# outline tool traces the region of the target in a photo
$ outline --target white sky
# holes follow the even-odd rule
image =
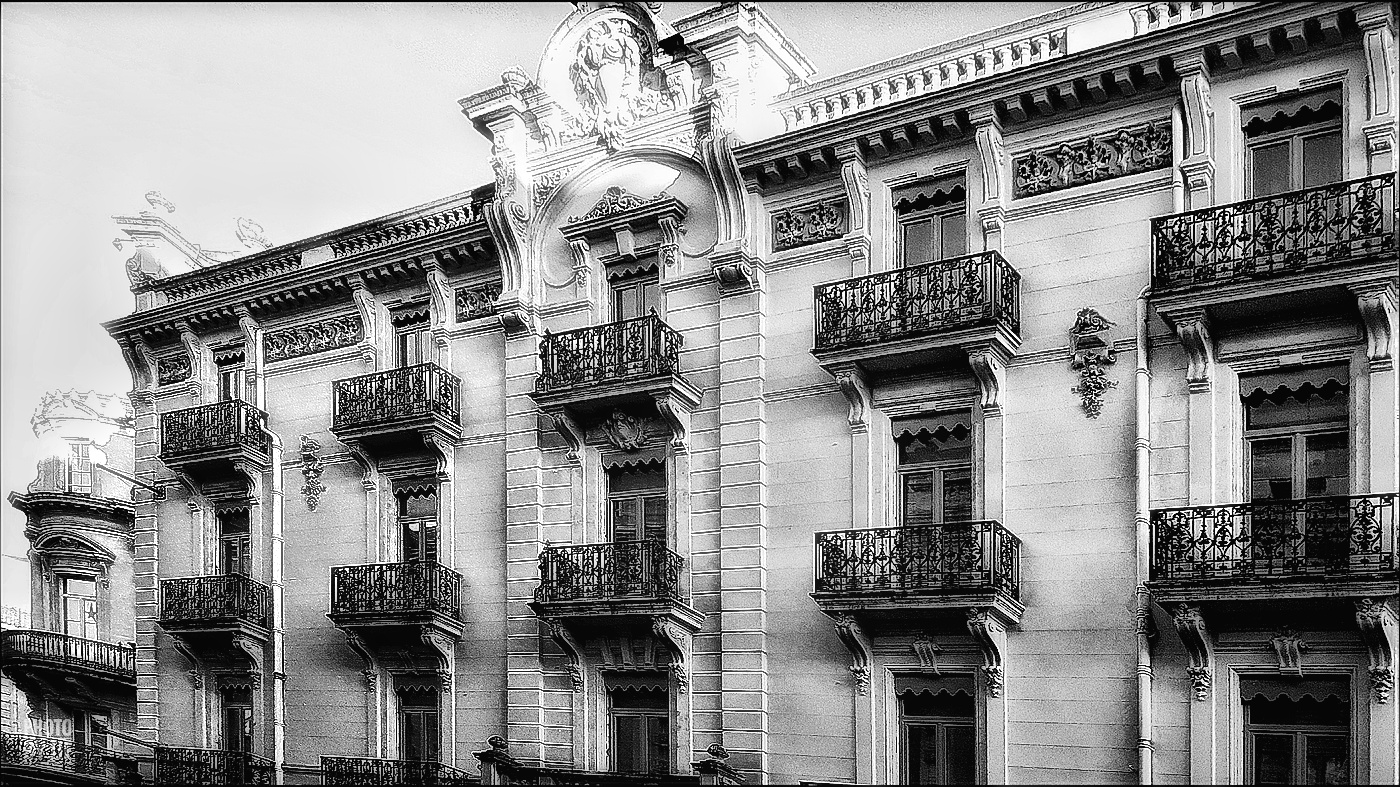
[[[114,393],[130,390],[130,377],[115,345],[98,324],[132,310],[122,254],[110,242],[118,235],[110,215],[148,209],[142,195],[156,189],[177,205],[169,219],[191,240],[213,250],[238,250],[232,231],[240,215],[260,222],[273,243],[286,243],[488,183],[488,144],[459,112],[457,99],[499,83],[500,72],[517,64],[533,76],[546,41],[572,7],[565,2],[492,3],[218,4],[18,4],[0,5],[0,452],[0,497],[24,488],[34,475],[34,439],[28,422],[43,391],[74,388]],[[820,78],[1064,6],[1065,2],[1003,3],[763,3],[763,7],[816,66]],[[27,552],[21,513],[0,502],[0,599],[27,607],[27,568],[15,559]],[[669,2],[660,15],[672,21],[711,3]]]

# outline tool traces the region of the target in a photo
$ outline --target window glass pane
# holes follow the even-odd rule
[[[661,295],[659,283],[655,278],[649,277],[642,282],[641,295],[641,302],[639,306],[640,316],[648,315],[653,309],[659,313],[661,309]]]
[[[612,537],[613,541],[624,541],[637,540],[640,536],[637,517],[638,499],[629,497],[624,499],[611,501],[611,515]]]
[[[1286,499],[1293,499],[1292,481],[1293,477],[1292,438],[1255,439],[1250,441],[1251,476],[1250,483],[1251,500]]]
[[[70,577],[65,579],[65,593],[74,596],[80,596],[92,598],[96,598],[96,581]]]
[[[943,522],[968,521],[972,519],[972,485],[970,469],[947,469],[943,474]]]
[[[938,763],[938,727],[933,725],[912,725],[906,725],[905,732],[906,749],[905,756],[905,782],[909,784],[939,784]]]
[[[1340,130],[1329,133],[1305,137],[1302,141],[1302,154],[1303,158],[1302,171],[1303,178],[1302,187],[1308,188],[1342,181],[1342,139]]]
[[[645,756],[644,749],[646,716],[627,714],[614,714],[614,762],[616,770],[620,772],[638,772],[645,768]]]
[[[901,476],[903,488],[902,503],[902,524],[912,526],[931,524],[935,521],[934,494],[934,472],[905,473]]]
[[[401,498],[401,515],[413,518],[436,518],[437,512],[437,496],[434,492],[424,495],[408,495]]]
[[[901,250],[903,266],[916,265],[934,260],[934,234],[933,219],[927,218],[916,221],[906,222],[901,225],[902,229]]]
[[[1293,736],[1255,733],[1253,737],[1254,751],[1253,775],[1255,784],[1291,784],[1293,780]]]
[[[1316,785],[1342,785],[1350,783],[1350,773],[1347,749],[1347,737],[1341,736],[1307,735],[1305,745],[1305,766],[1304,783]]]
[[[1349,456],[1347,436],[1345,431],[1305,436],[1306,452],[1305,465],[1306,495],[1310,497],[1348,494]]]
[[[647,757],[646,770],[652,773],[664,773],[670,771],[669,762],[669,721],[667,717],[653,715],[648,718],[647,749]]]
[[[976,739],[973,725],[944,725],[945,746],[945,776],[948,784],[975,784]]]
[[[109,749],[108,736],[104,731],[109,724],[109,717],[104,714],[81,714],[87,719],[89,728],[87,744],[96,748]]]
[[[952,215],[944,215],[940,219],[941,260],[966,255],[966,234],[964,217],[961,213]]]
[[[1290,144],[1287,140],[1271,144],[1250,147],[1251,175],[1251,196],[1257,198],[1285,192],[1291,190]]]
[[[666,535],[666,498],[662,496],[652,496],[643,499],[644,536],[649,539],[665,541]]]

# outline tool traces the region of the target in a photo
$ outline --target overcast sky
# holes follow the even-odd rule
[[[129,391],[130,378],[115,345],[97,323],[129,313],[133,304],[124,270],[111,215],[149,209],[142,195],[157,189],[177,206],[170,220],[194,242],[213,250],[239,248],[233,233],[237,216],[256,220],[274,243],[289,242],[488,183],[488,145],[460,114],[457,99],[497,84],[504,69],[517,64],[534,76],[544,46],[571,3],[491,3],[369,4],[4,4],[0,9],[0,219],[0,494],[22,489],[34,477],[34,442],[28,421],[43,392],[54,389]],[[825,77],[1050,10],[1067,3],[764,3],[763,7]],[[2,503],[3,603],[25,605],[23,516]],[[661,15],[671,21],[711,3],[665,3]]]

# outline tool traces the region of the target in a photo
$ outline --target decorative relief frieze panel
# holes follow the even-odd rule
[[[1168,122],[1152,122],[1141,126],[1117,130],[1110,134],[1094,136],[1054,147],[1031,151],[1013,159],[1014,197],[1021,198],[1167,167],[1171,161],[1171,130]]]
[[[822,201],[815,204],[786,209],[772,215],[773,251],[783,251],[841,237],[846,231],[848,220],[848,211],[845,198]]]
[[[274,362],[355,345],[364,337],[363,323],[358,315],[343,315],[316,322],[268,332],[264,338],[264,352],[266,362]]]
[[[163,386],[181,382],[190,378],[192,374],[192,367],[189,357],[183,353],[158,357],[156,361],[158,384]]]
[[[429,215],[407,220],[334,241],[330,244],[335,258],[340,258],[353,254],[368,251],[401,242],[424,237],[473,224],[483,219],[482,204],[473,202],[465,205],[460,205]]]
[[[494,303],[501,293],[500,284],[488,283],[455,289],[456,319],[460,322],[466,321],[494,314]]]

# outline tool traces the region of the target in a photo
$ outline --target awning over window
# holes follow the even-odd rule
[[[650,255],[642,258],[613,262],[606,264],[606,276],[610,281],[658,271],[657,259],[655,255]]]
[[[391,312],[391,322],[396,326],[404,326],[428,322],[430,313],[428,302],[418,304],[408,305]]]
[[[941,694],[956,695],[961,693],[971,697],[976,697],[971,675],[966,674],[944,675],[918,674],[899,674],[894,676],[894,690],[896,695],[926,693],[933,696]]]
[[[605,469],[610,470],[617,468],[636,468],[657,471],[664,471],[665,461],[665,450],[660,448],[640,449],[633,453],[604,453],[602,457],[602,464]]]
[[[1342,104],[1340,88],[1335,87],[1319,91],[1287,94],[1270,101],[1241,107],[1241,124],[1247,135],[1252,136],[1329,121],[1340,117]]]
[[[972,426],[971,412],[966,411],[955,411],[950,412],[891,419],[893,436],[897,440],[902,438],[917,437],[922,433],[945,441],[949,435],[958,435],[960,427],[963,436],[971,432]]]
[[[636,691],[667,691],[667,677],[665,673],[659,672],[605,672],[603,677],[607,691],[629,690]]]
[[[967,199],[963,176],[959,175],[919,183],[893,190],[891,200],[897,214],[901,215],[951,204],[962,203]]]
[[[1319,701],[1323,701],[1331,697],[1350,703],[1351,695],[1348,679],[1344,677],[1328,676],[1297,678],[1267,677],[1242,677],[1240,683],[1242,701],[1249,701],[1259,697],[1269,700],[1284,698],[1294,701],[1300,701],[1306,697]]]
[[[1330,396],[1348,387],[1351,372],[1345,363],[1323,366],[1301,367],[1240,376],[1241,397],[1252,406],[1267,400],[1279,403],[1291,397],[1304,401],[1312,395]]]

